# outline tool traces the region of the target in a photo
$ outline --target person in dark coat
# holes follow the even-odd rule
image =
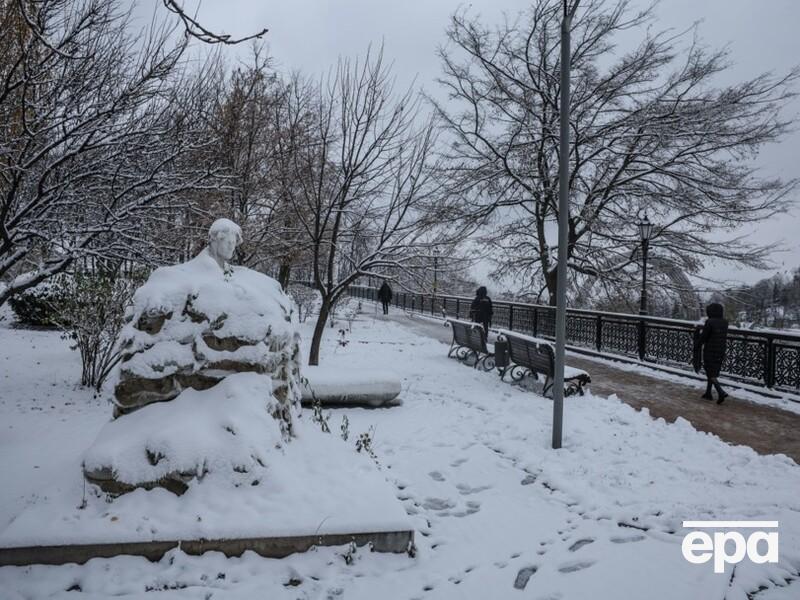
[[[487,336],[491,323],[493,313],[493,309],[491,300],[488,296],[487,289],[484,285],[477,289],[475,297],[471,304],[470,311],[470,317],[473,322],[482,324]]]
[[[703,365],[707,378],[707,388],[702,397],[709,400],[713,399],[712,392],[712,386],[716,389],[718,396],[717,404],[721,404],[727,396],[719,383],[718,379],[725,356],[728,326],[728,322],[724,317],[724,310],[722,305],[718,303],[712,303],[706,308],[707,318],[698,340],[698,346],[702,348]]]
[[[393,295],[392,289],[391,288],[386,280],[384,280],[378,292],[378,299],[381,301],[383,309],[383,314],[386,315],[388,314],[388,307]]]

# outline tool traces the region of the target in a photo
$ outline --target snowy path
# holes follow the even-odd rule
[[[743,600],[748,592],[756,600],[786,600],[797,597],[800,561],[800,467],[784,456],[760,456],[746,446],[733,447],[697,431],[682,419],[671,425],[613,399],[591,396],[567,399],[565,448],[549,450],[551,402],[446,358],[445,345],[389,320],[364,316],[355,321],[348,346],[340,347],[329,329],[323,354],[324,364],[395,370],[402,377],[404,406],[390,409],[343,409],[330,412],[331,431],[338,432],[344,414],[349,418],[350,444],[363,432],[371,433],[375,454],[417,528],[417,557],[379,555],[360,550],[350,566],[342,558],[345,549],[322,549],[282,560],[266,560],[251,554],[232,560],[213,553],[194,558],[176,551],[157,564],[130,557],[92,561],[85,566],[0,568],[2,600],[53,596],[102,598],[111,595],[148,598],[479,598],[584,599]],[[14,493],[9,512],[19,509],[34,488],[29,464],[42,459],[36,434],[65,417],[67,425],[48,444],[65,448],[59,460],[67,460],[89,442],[109,412],[85,396],[80,408],[53,403],[54,409],[31,411],[32,384],[68,393],[61,372],[46,371],[21,383],[12,373],[0,379],[1,419],[18,430],[11,437],[3,427],[0,472]],[[777,565],[742,564],[715,576],[710,565],[689,565],[680,553],[682,519],[778,519],[781,524],[781,562]],[[24,333],[0,330],[0,361],[17,354],[29,340]],[[65,348],[53,344],[53,363],[74,360]]]
[[[596,395],[607,396],[614,394],[622,401],[637,409],[648,408],[651,415],[673,422],[679,417],[688,420],[697,430],[711,433],[730,443],[747,445],[761,454],[784,454],[800,463],[800,412],[792,412],[773,406],[759,404],[737,397],[742,391],[734,389],[729,390],[730,396],[722,406],[699,399],[704,386],[696,381],[658,373],[607,360],[597,360],[570,352],[568,365],[585,370],[592,375],[591,389]],[[449,343],[451,336],[450,330],[433,320],[410,317],[395,311],[389,319],[424,335]]]

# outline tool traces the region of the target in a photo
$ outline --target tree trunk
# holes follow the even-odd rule
[[[545,281],[549,297],[548,302],[549,306],[556,306],[557,300],[556,290],[557,288],[557,269],[553,269],[545,273]]]
[[[319,363],[319,353],[321,341],[330,312],[331,303],[328,298],[323,297],[323,300],[313,334],[310,350],[308,364],[310,366],[317,366]]]
[[[288,287],[290,280],[291,268],[291,264],[287,263],[281,263],[278,276],[278,281],[285,292]]]

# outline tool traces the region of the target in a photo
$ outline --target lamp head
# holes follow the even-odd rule
[[[654,224],[650,222],[646,214],[643,219],[643,220],[638,223],[638,227],[641,239],[644,242],[650,240],[654,228]]]

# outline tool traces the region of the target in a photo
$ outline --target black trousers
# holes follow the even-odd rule
[[[389,300],[381,300],[382,305],[383,309],[383,314],[388,314]]]

